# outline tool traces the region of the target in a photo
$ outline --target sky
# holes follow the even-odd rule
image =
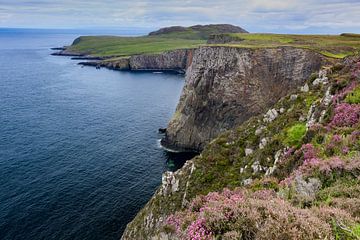
[[[0,0],[0,27],[45,28],[136,28],[155,29],[162,27],[176,25],[188,26],[198,24],[228,23],[240,26],[251,32],[298,33],[332,33],[353,32],[360,33],[360,0],[233,0],[183,0],[179,1],[171,0],[129,0],[125,1],[119,0]]]

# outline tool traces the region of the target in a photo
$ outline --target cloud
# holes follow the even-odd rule
[[[230,23],[239,25],[253,32],[267,31],[272,32],[326,32],[330,33],[348,31],[358,32],[360,25],[360,0],[286,0],[190,0],[134,0],[130,1],[108,0],[94,0],[90,1],[80,0],[60,0],[56,1],[50,0],[1,0],[0,5],[0,22],[2,26],[15,27],[101,27],[149,27],[153,28],[171,25],[186,25],[216,23]]]

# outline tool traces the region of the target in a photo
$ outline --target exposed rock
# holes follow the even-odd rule
[[[311,178],[306,181],[300,175],[295,177],[295,190],[296,196],[300,201],[307,202],[314,201],[316,198],[316,193],[320,190],[321,186],[321,182],[319,179],[315,178]]]
[[[159,54],[145,55],[139,55],[131,56],[129,60],[130,70],[134,71],[145,70],[169,70],[186,71],[187,67],[191,64],[192,58],[193,49],[181,49],[177,50],[169,51]]]
[[[331,103],[333,96],[332,94],[331,96],[330,90],[331,92],[331,87],[329,87],[326,92],[324,98],[323,97],[322,102],[325,106],[329,106],[330,102]]]
[[[177,191],[179,186],[179,179],[176,179],[176,178],[173,172],[168,171],[164,173],[162,177],[162,185],[160,191],[163,195],[167,195],[173,193]]]
[[[260,164],[260,162],[259,161],[255,161],[252,165],[251,168],[253,169],[253,173],[255,173],[255,174],[262,170],[263,168]]]
[[[244,180],[243,181],[242,183],[244,186],[249,185],[253,182],[253,179],[249,178]]]
[[[245,155],[248,156],[252,154],[253,153],[253,149],[247,148],[245,150]]]
[[[269,123],[276,119],[278,117],[278,113],[276,109],[270,109],[264,116],[264,117],[263,121]]]
[[[271,106],[282,97],[298,86],[302,85],[309,76],[320,68],[323,59],[321,55],[305,49],[298,49],[287,47],[272,49],[249,49],[225,47],[201,47],[194,52],[193,63],[188,69],[185,85],[176,112],[168,126],[166,135],[162,142],[164,146],[179,150],[190,150],[201,151],[206,143],[223,131],[229,129],[262,112]]]
[[[268,142],[268,138],[265,138],[261,139],[261,140],[259,144],[259,148],[262,149],[266,146]]]
[[[318,78],[315,79],[312,84],[315,85],[323,84],[324,85],[328,83],[327,70],[328,69],[323,69],[319,71],[319,73]]]
[[[306,125],[308,128],[315,124],[316,123],[315,112],[316,108],[316,104],[312,104],[308,112],[307,118],[307,122]]]
[[[305,85],[301,87],[301,91],[304,92],[309,92],[309,87],[307,83]]]
[[[293,101],[295,101],[297,99],[298,95],[294,94],[290,96],[290,100]]]
[[[194,49],[180,49],[176,50],[168,51],[158,54],[136,55],[129,57],[106,59],[98,61],[94,61],[80,62],[79,64],[81,65],[99,67],[104,67],[109,69],[118,70],[143,71],[174,71],[182,73],[185,73],[186,69],[191,65]]]
[[[280,108],[279,110],[280,114],[282,114],[286,111],[285,110],[284,108]]]
[[[257,135],[257,136],[261,134],[263,131],[264,130],[267,128],[265,126],[261,126],[255,130],[255,135]]]

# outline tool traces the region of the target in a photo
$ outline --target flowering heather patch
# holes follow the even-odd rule
[[[306,144],[304,144],[301,148],[300,150],[303,152],[304,158],[305,160],[312,159],[317,157],[317,152],[314,146],[310,143]]]
[[[325,177],[334,172],[339,173],[343,173],[345,172],[352,173],[352,175],[360,176],[360,156],[358,155],[352,158],[342,159],[336,156],[329,159],[311,158],[305,159],[302,165],[297,169],[287,178],[281,181],[280,184],[283,186],[291,186],[296,176],[300,175],[305,177],[309,177],[315,174],[319,174],[321,177]]]
[[[219,239],[253,239],[257,240],[274,239],[292,239],[296,240],[315,239],[333,239],[332,226],[332,222],[334,219],[343,223],[351,222],[352,218],[347,213],[337,209],[328,208],[316,209],[301,209],[293,206],[288,202],[277,197],[274,191],[268,190],[264,190],[253,193],[239,190],[232,191],[226,190],[221,193],[211,193],[206,196],[196,198],[188,209],[171,216],[168,219],[167,224],[174,226],[177,230],[175,234],[181,239],[186,240],[194,239],[198,240]]]
[[[358,123],[359,122],[360,114],[360,104],[354,104],[343,103],[336,105],[336,106],[334,110],[334,115],[331,122],[330,122],[329,126],[334,127],[350,127]]]

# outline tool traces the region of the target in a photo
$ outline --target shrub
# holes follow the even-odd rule
[[[297,146],[302,143],[301,142],[306,133],[306,127],[305,123],[297,123],[288,129],[286,133],[286,137],[284,141],[285,144],[288,144],[292,146]]]
[[[267,190],[263,190],[253,193],[238,189],[231,191],[225,189],[221,194],[216,192],[194,199],[190,207],[169,217],[167,223],[177,229],[176,234],[180,239],[188,240],[193,239],[253,239],[257,240],[274,239],[294,239],[298,240],[307,239],[333,239],[333,221],[349,226],[354,223],[351,217],[348,213],[341,210],[328,207],[324,208],[301,209],[293,206],[288,202],[277,197],[274,191]]]
[[[334,110],[334,115],[331,122],[330,121],[330,126],[335,127],[350,127],[358,123],[359,119],[360,105],[358,104],[354,105],[346,103],[337,104]]]

